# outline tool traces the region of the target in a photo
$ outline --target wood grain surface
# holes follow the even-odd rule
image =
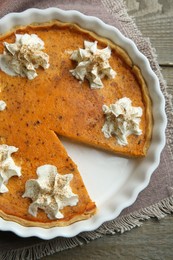
[[[169,215],[160,221],[153,219],[144,222],[142,226],[120,235],[120,234],[109,236],[105,236],[86,245],[58,253],[48,257],[42,258],[49,260],[61,259],[66,260],[66,259],[75,260],[88,260],[92,259],[97,260],[114,260],[119,259],[126,260],[133,260],[137,259],[148,260],[173,260],[173,215]],[[154,48],[155,46],[158,57],[158,60],[162,70],[163,75],[168,85],[168,92],[173,96],[173,0],[126,0],[129,14],[134,17],[139,29],[140,29],[145,37],[149,37]]]

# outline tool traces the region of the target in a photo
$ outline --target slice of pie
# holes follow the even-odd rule
[[[125,51],[107,39],[102,38],[91,32],[82,29],[74,24],[66,24],[55,20],[49,23],[38,24],[17,28],[7,34],[0,37],[1,68],[0,73],[0,98],[7,106],[1,111],[0,144],[3,149],[5,144],[6,153],[13,162],[14,168],[6,167],[6,160],[2,154],[1,167],[1,188],[6,191],[0,193],[0,216],[8,220],[14,220],[26,226],[40,226],[47,227],[68,225],[76,221],[88,218],[97,212],[95,203],[90,199],[76,165],[69,157],[58,137],[59,135],[124,156],[133,157],[141,157],[146,155],[150,143],[152,127],[152,121],[151,104],[147,87],[139,68],[135,66]],[[13,73],[7,73],[3,68],[4,57],[7,57],[6,61]],[[33,39],[37,42],[37,50],[28,47]],[[10,148],[12,146],[19,149]]]

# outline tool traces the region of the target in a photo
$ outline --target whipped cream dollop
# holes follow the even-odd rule
[[[6,105],[5,101],[1,100],[0,101],[0,111],[1,111],[5,110],[6,106]]]
[[[50,219],[60,219],[64,217],[60,210],[67,206],[76,206],[79,200],[77,195],[73,193],[71,188],[70,183],[73,178],[73,174],[68,174],[62,175],[57,172],[56,166],[52,165],[44,165],[37,168],[38,179],[32,179],[27,181],[25,187],[25,192],[22,197],[26,197],[31,198],[32,202],[29,207],[28,212],[32,215],[36,217],[37,215],[38,208],[44,210],[47,215]]]
[[[26,77],[31,80],[35,78],[37,75],[36,68],[41,67],[45,69],[49,68],[49,56],[45,53],[43,52],[44,48],[44,42],[35,34],[30,34],[32,35],[26,34],[16,34],[16,41],[13,43],[4,42],[4,53],[0,55],[0,66],[1,70],[8,74],[12,76],[16,76],[18,75],[22,77]]]
[[[116,136],[118,144],[124,146],[128,144],[127,137],[132,134],[137,135],[141,135],[142,131],[139,127],[140,122],[142,114],[142,108],[140,107],[134,107],[132,106],[132,102],[129,98],[125,97],[120,99],[114,104],[109,105],[111,106],[103,105],[102,109],[106,117],[105,123],[102,129],[103,134],[104,133],[105,138],[109,138],[112,136]]]
[[[3,193],[8,192],[8,188],[6,187],[6,183],[7,185],[9,179],[13,176],[21,176],[21,167],[17,166],[11,156],[11,154],[18,151],[18,148],[17,148],[13,146],[9,146],[5,144],[1,144],[3,145],[0,145],[0,193]]]
[[[84,41],[84,49],[79,48],[78,50],[74,50],[71,55],[71,60],[77,61],[77,65],[75,69],[71,70],[70,71],[74,77],[83,82],[85,78],[89,81],[91,89],[98,89],[103,87],[103,84],[101,79],[105,77],[106,76],[109,78],[114,78],[116,74],[116,73],[111,67],[108,61],[111,55],[111,50],[109,46],[103,49],[98,49],[97,46],[97,41],[94,42]]]

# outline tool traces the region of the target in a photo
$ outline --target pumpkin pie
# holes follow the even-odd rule
[[[134,64],[126,52],[116,44],[89,31],[82,29],[77,25],[53,21],[48,23],[31,25],[14,29],[8,33],[0,36],[0,52],[1,56],[10,52],[22,62],[13,64],[14,58],[8,64],[13,65],[14,75],[6,73],[2,68],[0,72],[0,99],[7,105],[1,110],[0,144],[1,148],[5,147],[8,158],[0,161],[3,166],[9,157],[14,167],[8,180],[1,176],[5,191],[0,193],[0,216],[7,220],[12,220],[27,226],[41,226],[46,228],[56,226],[65,226],[77,221],[91,217],[96,211],[96,205],[90,198],[76,165],[68,155],[58,136],[64,136],[72,140],[112,152],[121,156],[138,158],[146,155],[151,140],[152,122],[151,103],[146,83],[139,68]],[[28,53],[21,55],[13,53],[15,43],[17,38],[21,40],[22,35],[26,36],[26,41],[30,41],[29,35],[42,40],[38,45],[44,42],[44,48],[40,47],[39,51],[31,58]],[[23,57],[25,57],[25,70],[19,71],[23,65]],[[4,175],[7,168],[1,167]],[[10,173],[10,165],[7,172]],[[39,65],[34,64],[38,61]],[[32,66],[28,65],[31,61]]]

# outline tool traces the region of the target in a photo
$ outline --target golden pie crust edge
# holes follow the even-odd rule
[[[62,220],[56,219],[46,223],[33,221],[23,219],[15,216],[9,215],[5,213],[2,211],[0,211],[0,217],[7,221],[12,221],[17,223],[23,226],[28,227],[41,227],[46,229],[54,227],[64,227],[72,224],[79,221],[86,220],[90,218],[94,215],[96,214],[96,207],[93,208],[93,209],[86,212],[80,215],[78,215],[74,217],[69,220]]]

